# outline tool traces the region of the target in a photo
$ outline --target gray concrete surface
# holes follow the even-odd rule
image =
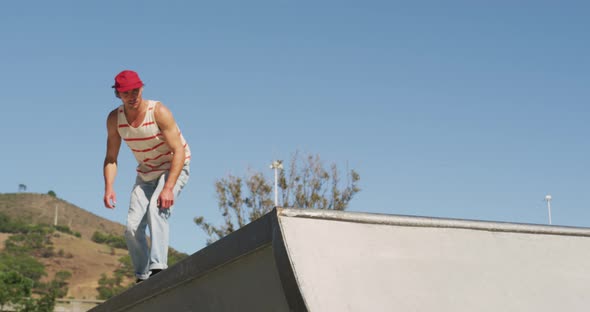
[[[296,311],[305,310],[298,288],[296,284],[278,226],[276,211],[267,215],[194,254],[166,270],[96,307],[90,311],[100,312],[139,311],[143,312],[210,311]]]
[[[590,304],[590,247],[590,228],[579,228],[388,215],[293,209],[276,209],[267,215],[193,255],[151,279],[96,307],[92,311],[380,311],[585,311]]]
[[[280,311],[289,311],[288,305],[283,292],[270,245],[224,265],[200,278],[191,280],[180,286],[150,298],[126,310],[132,312],[157,311]]]
[[[487,223],[489,229],[506,228],[501,231],[486,230],[485,223],[479,223],[477,229],[434,226],[436,222],[427,226],[412,226],[360,223],[349,221],[294,217],[281,217],[280,220],[290,258],[309,311],[587,311],[590,303],[590,237],[581,235],[544,234],[543,230],[556,233],[555,228]],[[566,234],[581,233],[586,230],[564,229]],[[535,228],[536,234],[518,232],[519,228],[529,230]],[[442,225],[449,220],[440,220]]]

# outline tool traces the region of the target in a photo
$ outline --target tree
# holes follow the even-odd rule
[[[57,197],[55,192],[53,190],[49,190],[47,194],[50,196],[55,198],[56,197]]]
[[[23,304],[26,299],[31,295],[33,284],[32,280],[15,271],[2,271],[0,274],[0,310],[4,312],[3,308],[6,304],[19,305]]]
[[[0,271],[14,271],[31,280],[35,283],[39,281],[42,277],[47,275],[45,271],[44,265],[33,257],[27,254],[15,254],[9,251],[0,254]]]
[[[98,281],[99,285],[96,290],[99,292],[98,299],[105,300],[109,299],[114,296],[122,292],[132,285],[126,286],[128,287],[122,285],[123,280],[123,276],[120,274],[116,274],[110,279],[105,273],[101,273],[101,277]]]
[[[58,298],[62,298],[66,296],[68,292],[68,284],[70,284],[66,281],[71,278],[72,274],[70,271],[65,271],[61,270],[63,271],[58,271],[55,275],[54,279],[48,284],[49,288],[54,290],[55,292],[55,296]]]
[[[281,170],[278,179],[278,190],[280,197],[279,206],[288,207],[339,210],[345,210],[355,194],[360,191],[358,184],[360,176],[355,170],[346,171],[346,182],[341,181],[339,170],[334,163],[327,170],[318,155],[307,155],[302,158],[296,151],[290,160],[288,172]],[[203,216],[196,217],[194,221],[208,236],[207,243],[210,244],[268,213],[275,207],[272,199],[273,183],[261,172],[251,172],[243,178],[232,175],[219,179],[214,183],[218,202],[218,207],[224,220],[223,224],[215,225],[205,220]]]

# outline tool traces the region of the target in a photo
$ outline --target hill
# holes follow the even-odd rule
[[[128,254],[127,250],[112,248],[106,245],[96,243],[85,239],[62,233],[56,233],[52,239],[55,250],[64,250],[65,254],[72,256],[60,257],[43,258],[39,260],[45,265],[46,272],[48,273],[46,280],[51,280],[57,272],[65,270],[73,273],[69,281],[68,295],[65,297],[71,297],[79,299],[95,299],[99,295],[96,289],[99,285],[98,283],[102,273],[112,277],[114,271],[120,266],[119,258]],[[129,284],[132,280],[130,279],[125,282]]]
[[[0,211],[14,219],[19,219],[32,224],[54,224],[55,210],[57,206],[58,214],[58,225],[64,225],[81,234],[83,238],[90,239],[95,231],[117,235],[123,235],[124,231],[124,227],[122,224],[105,219],[61,199],[44,194],[28,193],[2,193],[0,196]]]
[[[0,194],[0,213],[6,214],[12,219],[18,219],[31,224],[53,224],[55,208],[57,205],[59,214],[58,219],[58,225],[67,225],[73,232],[79,232],[81,237],[60,232],[55,232],[51,239],[53,250],[62,255],[37,259],[44,264],[47,275],[44,280],[52,280],[56,272],[65,270],[72,273],[69,283],[68,297],[80,299],[94,299],[98,297],[97,286],[102,273],[112,277],[114,271],[120,266],[119,260],[122,256],[127,255],[127,251],[123,249],[112,248],[106,245],[93,242],[91,238],[95,231],[122,236],[125,227],[118,223],[107,220],[63,200],[44,194],[20,193],[16,194]],[[0,233],[0,250],[4,248],[4,242],[11,234]]]

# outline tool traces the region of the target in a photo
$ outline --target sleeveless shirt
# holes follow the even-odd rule
[[[136,170],[140,178],[144,181],[150,181],[156,179],[162,174],[170,169],[173,153],[166,141],[155,120],[154,113],[157,101],[148,100],[148,107],[142,124],[137,127],[132,127],[128,122],[125,115],[123,104],[118,109],[118,133],[132,151],[138,163]],[[185,165],[190,162],[191,153],[189,148],[177,125],[178,133],[185,150]]]

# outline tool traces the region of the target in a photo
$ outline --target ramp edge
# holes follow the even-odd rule
[[[520,233],[590,237],[590,228],[578,227],[554,226],[535,224],[517,223],[486,221],[462,219],[456,219],[414,216],[351,212],[336,211],[332,210],[312,209],[288,208],[277,208],[279,217],[305,218],[371,224],[418,227],[450,228],[498,232],[507,232]]]

